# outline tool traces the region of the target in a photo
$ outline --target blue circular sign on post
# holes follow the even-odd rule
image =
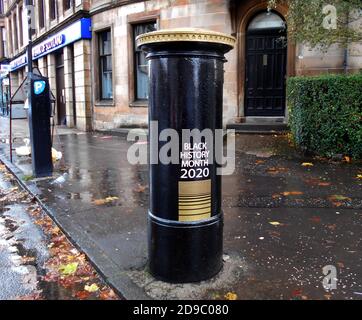
[[[34,82],[34,93],[37,95],[41,94],[44,90],[46,85],[45,81],[41,80],[38,80]]]

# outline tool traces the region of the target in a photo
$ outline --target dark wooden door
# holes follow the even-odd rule
[[[60,125],[66,125],[66,107],[65,92],[64,71],[64,62],[63,53],[61,53],[56,55],[56,91],[57,113],[57,124]]]
[[[265,29],[267,30],[248,32],[246,39],[246,64],[245,99],[245,116],[284,116],[285,112],[285,95],[286,73],[286,60],[287,56],[286,33],[278,29]]]

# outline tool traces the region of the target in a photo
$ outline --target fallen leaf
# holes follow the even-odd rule
[[[281,236],[280,232],[269,230],[267,231],[269,235],[271,238],[280,240],[280,234]]]
[[[272,221],[268,223],[272,225],[274,226],[283,225],[279,222],[275,221]]]
[[[94,283],[93,284],[89,285],[91,286],[85,285],[84,289],[87,291],[92,293],[98,291],[99,289],[98,285]]]
[[[343,203],[341,202],[336,201],[332,201],[334,206],[337,207],[339,207],[343,205]]]
[[[351,198],[341,195],[331,195],[329,198],[329,200],[334,201],[351,201]]]
[[[276,174],[282,172],[287,172],[288,170],[287,168],[281,167],[271,167],[267,169],[267,172],[272,174]]]
[[[225,294],[225,296],[224,296],[226,300],[237,300],[237,294],[236,294],[232,292],[227,292],[229,293]]]
[[[303,162],[301,165],[305,167],[309,167],[314,166],[313,163],[307,162]]]
[[[362,174],[357,174],[356,179],[362,179]]]
[[[33,293],[32,293],[28,295],[21,296],[16,298],[16,300],[43,300],[43,299],[40,292],[35,292]]]
[[[144,192],[146,190],[147,186],[138,185],[138,187],[134,189],[135,192],[140,193]]]
[[[75,294],[75,298],[76,297],[79,299],[83,300],[89,298],[90,294],[90,292],[84,291],[79,291]]]
[[[35,261],[35,257],[27,256],[23,256],[22,258],[21,256],[22,264],[29,264],[34,262]]]
[[[329,186],[332,184],[329,182],[318,182],[317,185],[320,186]]]
[[[62,274],[67,276],[68,275],[72,275],[76,273],[78,266],[78,262],[74,262],[65,265],[61,265],[59,268],[59,270]]]
[[[103,199],[99,199],[93,200],[93,203],[96,205],[102,205],[110,203],[118,199],[118,197],[114,196],[111,196],[107,197]]]
[[[257,160],[256,159],[255,164],[261,164],[265,163],[265,160]]]
[[[105,300],[115,300],[119,298],[117,296],[112,289],[108,289],[108,290],[101,291],[101,293],[99,295],[100,299]]]
[[[308,179],[303,179],[305,183],[309,184],[307,185],[318,186],[330,186],[331,184],[330,182],[319,180],[321,179],[315,178],[306,178]]]
[[[304,193],[300,191],[286,191],[282,193],[284,196],[295,195],[301,195]]]
[[[292,296],[295,297],[300,297],[302,294],[302,290],[300,289],[296,289],[292,291]]]
[[[56,234],[60,233],[60,231],[59,227],[55,226],[57,227],[52,227],[54,228],[50,229],[50,233],[52,234]]]
[[[351,163],[351,158],[348,156],[344,156],[343,161],[347,163]]]
[[[330,224],[332,225],[327,225],[328,229],[332,230],[333,232],[336,228],[336,224]]]
[[[337,262],[337,266],[342,269],[345,267],[343,263],[341,262]]]

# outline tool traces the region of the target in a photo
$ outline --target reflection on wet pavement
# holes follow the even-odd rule
[[[234,292],[239,299],[362,299],[362,261],[361,248],[362,214],[362,180],[356,177],[362,173],[361,164],[350,164],[305,158],[290,147],[285,136],[274,136],[242,135],[236,137],[236,169],[233,175],[223,177],[223,207],[225,218],[224,251],[230,259],[225,262],[225,270],[240,270],[233,274],[232,281],[218,281],[218,287],[209,282],[193,287],[189,287],[188,298],[204,298],[221,299],[229,292]],[[61,136],[56,148],[63,152],[64,157],[54,178],[35,181],[41,192],[41,197],[57,219],[87,253],[112,280],[119,279],[119,272],[125,272],[143,293],[155,298],[162,298],[161,290],[165,290],[174,298],[186,297],[177,290],[177,286],[167,286],[154,280],[147,275],[146,223],[148,199],[148,173],[146,165],[131,166],[127,160],[127,150],[130,144],[124,138],[90,134],[82,135],[70,134]],[[322,285],[323,275],[322,268],[328,264],[336,267],[338,279],[336,290],[326,291]],[[223,272],[218,279],[230,279],[230,272]]]

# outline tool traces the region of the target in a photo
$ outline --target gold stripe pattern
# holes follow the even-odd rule
[[[179,212],[179,221],[197,221],[209,218],[211,217],[211,181],[209,178],[208,180],[190,181],[179,181],[179,198],[178,202]]]
[[[136,45],[139,46],[146,44],[154,43],[169,42],[181,41],[186,42],[203,42],[218,43],[230,46],[232,48],[235,46],[236,40],[235,38],[229,35],[223,33],[206,30],[202,29],[188,28],[182,28],[180,29],[167,29],[155,31],[147,33],[141,35],[136,38]]]

